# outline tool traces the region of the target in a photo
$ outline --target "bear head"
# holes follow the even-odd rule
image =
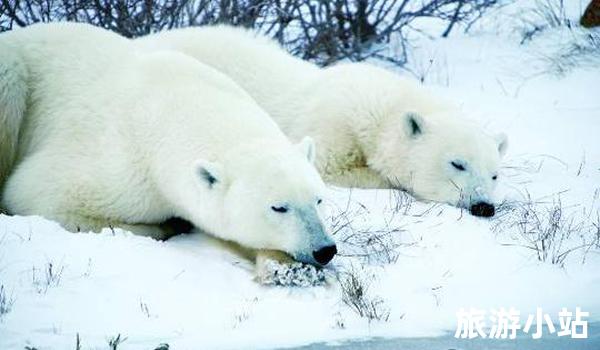
[[[478,124],[463,118],[458,110],[445,109],[437,111],[424,113],[411,111],[400,113],[388,120],[388,124],[383,130],[372,165],[393,185],[408,190],[420,199],[443,202],[467,209],[475,216],[489,217],[495,214],[493,195],[499,176],[500,161],[507,149],[507,138],[503,133],[493,136],[486,133]]]
[[[448,203],[452,205],[469,209],[474,216],[494,216],[493,194],[499,174],[500,160],[508,148],[505,135],[490,136],[477,124],[464,118],[463,111],[426,88],[414,79],[406,78],[382,68],[364,63],[349,63],[327,68],[323,78],[316,87],[318,108],[328,115],[337,115],[336,120],[347,120],[350,135],[354,134],[361,147],[367,166],[375,171],[393,187],[404,189],[420,199]],[[328,100],[318,96],[329,96]],[[333,104],[335,108],[325,109]]]
[[[315,146],[312,139],[306,138],[295,146],[283,141],[272,143],[264,141],[238,147],[227,155],[222,162],[199,160],[193,169],[199,188],[212,209],[205,207],[205,211],[212,210],[212,214],[198,219],[213,234],[221,238],[237,242],[249,248],[284,251],[298,261],[315,265],[326,265],[333,257],[337,251],[334,241],[327,233],[322,220],[321,205],[325,191],[325,185],[312,163],[315,157]]]

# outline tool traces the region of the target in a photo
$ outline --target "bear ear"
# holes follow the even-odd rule
[[[423,130],[424,124],[423,118],[418,114],[413,112],[409,112],[405,114],[405,129],[408,136],[412,138],[416,138],[423,134]]]
[[[299,151],[304,155],[305,155],[307,159],[310,163],[314,164],[314,163],[316,156],[316,146],[314,141],[311,137],[307,136],[305,136],[296,146]]]
[[[497,145],[497,148],[501,158],[505,155],[507,150],[508,144],[508,139],[506,134],[504,133],[499,133],[494,137],[496,141]]]
[[[200,183],[206,186],[211,189],[220,184],[224,183],[224,170],[222,165],[218,163],[205,160],[202,159],[195,162],[194,167],[194,174],[198,180],[199,179]]]

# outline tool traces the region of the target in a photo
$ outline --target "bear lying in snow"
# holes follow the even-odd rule
[[[97,231],[110,226],[157,238],[165,238],[159,224],[172,217],[179,217],[220,238],[252,248],[286,252],[298,261],[318,265],[326,265],[336,253],[335,244],[323,228],[319,206],[325,187],[312,162],[315,156],[314,144],[308,138],[293,146],[271,118],[239,87],[223,74],[178,52],[137,52],[132,41],[104,30],[83,24],[63,23],[39,25],[0,34],[0,163],[3,167],[1,204],[11,214],[40,215],[57,221],[70,231]]]
[[[173,49],[187,54],[222,71],[238,83],[270,114],[289,137],[297,140],[306,135],[313,136],[318,147],[317,166],[325,180],[336,185],[369,188],[399,188],[407,190],[420,199],[444,202],[470,209],[475,216],[494,216],[493,194],[501,158],[505,152],[507,144],[505,135],[489,136],[479,126],[461,118],[462,112],[455,107],[443,103],[416,82],[396,75],[383,69],[361,63],[342,64],[328,68],[322,68],[293,57],[273,42],[245,30],[224,26],[215,26],[168,31],[138,39],[136,44],[147,49]]]

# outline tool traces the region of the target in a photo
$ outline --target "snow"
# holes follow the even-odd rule
[[[0,216],[0,283],[13,303],[11,310],[0,318],[0,349],[21,349],[27,345],[41,349],[74,349],[77,333],[84,348],[107,348],[108,340],[117,336],[126,337],[120,349],[152,349],[165,342],[175,349],[200,349],[268,348],[306,344],[310,342],[381,336],[392,337],[439,335],[456,329],[456,313],[461,307],[486,309],[511,306],[521,311],[522,322],[539,307],[554,317],[563,306],[573,310],[578,306],[591,313],[590,320],[597,320],[600,313],[600,247],[576,250],[565,258],[563,266],[538,259],[518,230],[519,203],[531,201],[544,220],[547,209],[561,207],[563,228],[573,224],[575,231],[566,239],[561,251],[591,239],[599,209],[600,173],[600,101],[598,97],[599,65],[582,65],[556,75],[548,59],[565,43],[577,39],[579,29],[552,28],[520,46],[521,17],[535,2],[524,1],[505,7],[473,27],[468,35],[457,30],[446,40],[417,37],[409,68],[437,93],[458,102],[491,129],[508,133],[510,145],[500,179],[497,199],[511,206],[490,220],[476,218],[446,205],[416,202],[408,195],[382,190],[355,190],[331,188],[328,200],[329,219],[341,252],[327,273],[337,273],[343,281],[351,273],[366,285],[366,301],[373,301],[382,320],[362,318],[342,301],[343,293],[337,282],[306,288],[259,285],[254,279],[252,264],[201,233],[182,235],[162,243],[109,228],[100,234],[70,234],[45,218]],[[580,1],[571,1],[566,14],[575,19],[584,7]]]

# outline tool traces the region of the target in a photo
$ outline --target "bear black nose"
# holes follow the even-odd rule
[[[471,214],[475,216],[486,217],[490,217],[494,216],[495,212],[495,208],[494,205],[484,202],[480,202],[471,206],[470,210]]]
[[[326,246],[318,250],[314,251],[313,252],[313,256],[316,261],[321,265],[325,265],[331,261],[336,253],[337,253],[337,249],[336,245],[329,245],[331,246]]]

